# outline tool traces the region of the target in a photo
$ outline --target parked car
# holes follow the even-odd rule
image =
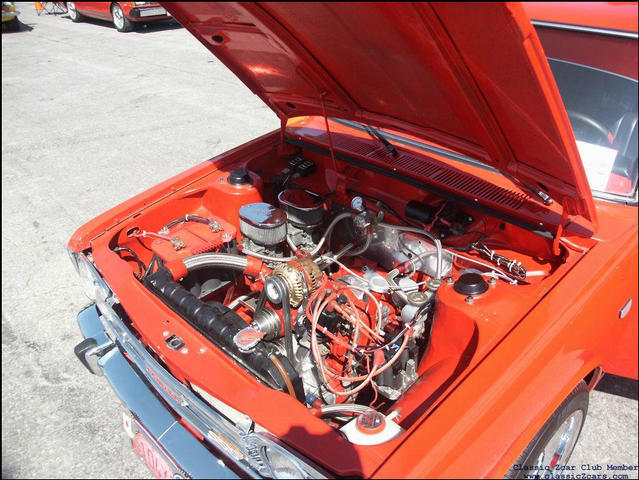
[[[2,22],[3,30],[6,29],[10,31],[15,31],[19,30],[19,22],[18,17],[19,11],[16,10],[15,6],[15,2],[2,2]]]
[[[120,32],[128,32],[134,30],[137,23],[144,22],[150,22],[169,19],[170,17],[165,8],[156,2],[65,2],[69,16],[73,22],[81,22],[85,17],[103,20],[112,21],[116,29]]]
[[[105,375],[128,409],[123,421],[135,448],[156,476],[304,478],[342,477],[429,478],[522,477],[557,473],[566,465],[586,418],[589,394],[605,372],[637,379],[637,4],[487,4],[195,3],[165,2],[165,8],[267,104],[282,119],[282,128],[206,161],[109,210],[78,229],[68,243],[69,254],[93,303],[77,316],[84,339],[74,352],[91,372]]]

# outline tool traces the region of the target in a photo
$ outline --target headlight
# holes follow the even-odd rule
[[[308,479],[327,478],[324,474],[304,461],[281,445],[275,438],[268,434],[264,433],[254,433],[245,437],[248,453],[247,458],[252,467],[261,475],[268,478],[281,479],[299,478]]]
[[[75,256],[78,272],[82,286],[86,295],[92,300],[93,300],[99,305],[107,300],[111,295],[111,290],[101,277],[89,259],[84,254],[77,254]]]

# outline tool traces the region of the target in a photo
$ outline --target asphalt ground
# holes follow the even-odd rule
[[[104,378],[90,375],[75,358],[72,348],[82,339],[74,317],[87,303],[65,251],[66,242],[77,227],[105,210],[191,166],[280,126],[274,114],[183,28],[169,25],[153,25],[124,35],[105,22],[72,23],[66,15],[35,15],[32,3],[19,4],[21,31],[2,34],[2,478],[39,477],[72,478],[84,477],[151,478],[143,462],[133,451],[121,425],[122,406]],[[605,377],[601,389],[592,393],[589,415],[571,462],[577,469],[569,473],[603,474],[622,473],[606,471],[606,465],[637,465],[637,382]],[[582,469],[588,465],[603,471]],[[637,472],[630,472],[628,478],[637,478]]]

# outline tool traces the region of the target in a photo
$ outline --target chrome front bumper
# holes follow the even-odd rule
[[[224,417],[206,404],[172,376],[160,365],[153,358],[127,328],[122,321],[110,307],[102,315],[94,304],[79,313],[77,320],[83,335],[91,344],[83,355],[90,357],[87,367],[95,373],[103,373],[125,406],[150,435],[155,439],[156,443],[178,468],[192,478],[261,478],[256,473],[241,462],[241,458],[232,459],[242,455],[235,445],[241,445],[241,432]],[[177,420],[180,416],[209,441],[211,445],[221,452],[228,452],[233,455],[215,455],[208,449]]]

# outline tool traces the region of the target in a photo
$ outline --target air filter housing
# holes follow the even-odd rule
[[[294,188],[290,188],[282,191],[278,196],[280,206],[286,213],[290,223],[300,228],[305,229],[313,228],[321,224],[323,220],[323,201],[320,197],[305,190]]]
[[[276,245],[285,241],[287,232],[286,222],[287,217],[285,212],[267,203],[251,203],[241,207],[239,211],[239,222],[240,232],[255,243],[259,245],[268,246]]]

